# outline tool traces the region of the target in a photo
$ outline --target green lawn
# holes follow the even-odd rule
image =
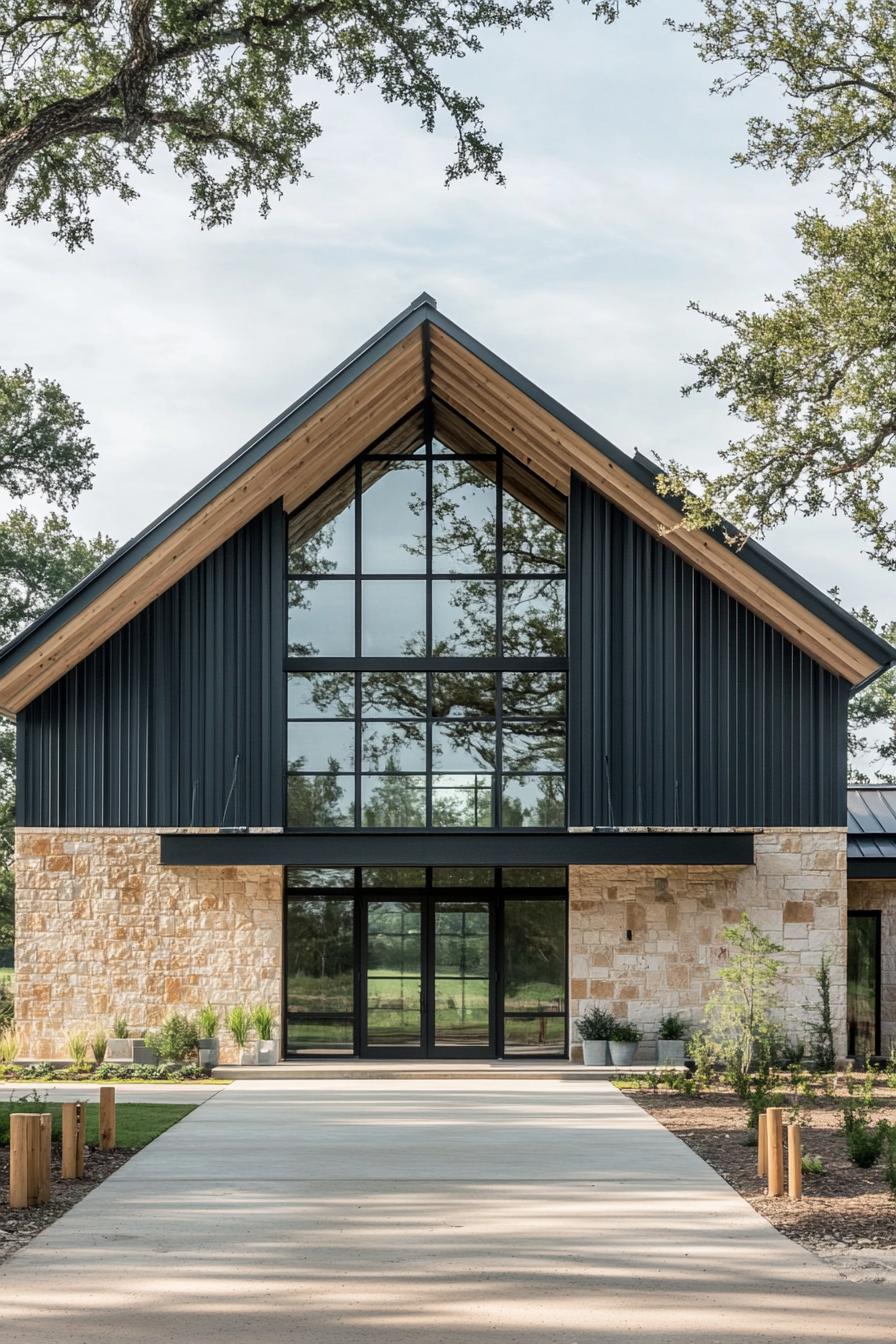
[[[196,1106],[188,1104],[146,1103],[120,1103],[116,1108],[116,1147],[135,1150],[143,1147],[187,1115]],[[50,1112],[53,1116],[53,1138],[57,1141],[61,1140],[61,1103],[47,1102],[21,1101],[0,1103],[0,1145],[9,1145],[9,1117],[12,1112]],[[94,1146],[98,1141],[98,1103],[88,1103],[87,1108],[86,1143]]]

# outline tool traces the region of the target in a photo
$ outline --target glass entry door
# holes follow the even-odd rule
[[[365,989],[366,1007],[366,1045],[369,1050],[399,1051],[403,1053],[423,1048],[424,1003],[422,905],[419,900],[369,901],[367,908]]]
[[[428,894],[421,900],[367,900],[362,980],[363,1012],[362,1052],[369,1055],[490,1055],[494,1053],[494,899],[440,900]]]
[[[566,874],[563,868],[407,867],[293,867],[287,868],[285,888],[283,1016],[286,1054],[291,1057],[353,1055],[384,1058],[467,1057],[564,1057],[567,1051],[567,1001]]]
[[[495,978],[492,953],[493,905],[492,900],[470,901],[434,900],[432,908],[432,1009],[428,1044],[432,1053],[438,1054],[440,1050],[480,1054],[492,1054],[493,987]]]

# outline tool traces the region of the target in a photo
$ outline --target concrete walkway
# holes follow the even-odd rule
[[[4,1335],[18,1344],[156,1344],[164,1340],[322,1344],[628,1344],[635,1335],[649,1344],[796,1344],[834,1340],[879,1344],[896,1339],[893,1288],[845,1283],[807,1252],[778,1235],[688,1149],[610,1085],[493,1080],[235,1083],[147,1148],[0,1270],[0,1315]]]
[[[207,1101],[218,1092],[226,1088],[227,1084],[190,1084],[114,1083],[117,1102],[185,1103],[198,1105]],[[96,1102],[99,1098],[99,1083],[37,1082],[0,1083],[0,1101],[19,1100],[36,1095],[49,1102],[83,1101]]]

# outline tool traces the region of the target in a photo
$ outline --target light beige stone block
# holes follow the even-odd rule
[[[170,1010],[191,1013],[208,1001],[222,1013],[238,1001],[268,1002],[280,1017],[281,987],[282,869],[161,868],[158,840],[155,830],[102,830],[82,831],[19,830],[16,841],[16,1016],[24,1053],[41,1058],[64,1056],[66,1039],[73,1030],[111,1031],[113,1016],[124,1015],[133,1030],[157,1026]],[[222,1030],[223,1062],[235,1060],[236,1049]]]

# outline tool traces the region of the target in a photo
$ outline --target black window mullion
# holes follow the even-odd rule
[[[354,483],[355,499],[355,643],[356,657],[360,658],[362,649],[362,597],[361,574],[361,543],[362,539],[361,500],[362,462],[358,461],[355,465]],[[354,794],[355,810],[354,816],[355,828],[360,828],[362,824],[362,799],[361,788],[362,766],[362,716],[361,673],[355,670],[354,677],[355,742],[356,751],[355,760]]]
[[[430,417],[426,446],[427,453],[426,464],[426,648],[428,657],[432,657],[432,625],[433,595],[432,584],[433,562],[433,484],[432,429]],[[432,830],[433,822],[432,699],[432,673],[426,673],[425,765],[426,776],[425,799],[425,827]]]
[[[503,567],[504,537],[503,480],[503,455],[499,453],[496,463],[496,650],[499,659],[503,659],[503,600],[504,588]],[[502,820],[503,773],[503,674],[499,671],[496,675],[495,730],[496,734],[495,767],[495,779],[493,792],[492,823],[493,828],[500,828]]]

